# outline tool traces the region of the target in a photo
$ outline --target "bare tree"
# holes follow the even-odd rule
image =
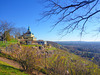
[[[51,16],[59,20],[57,20],[57,21],[53,26],[54,29],[57,25],[63,23],[61,22],[66,22],[66,26],[62,29],[62,32],[65,32],[67,34],[72,32],[77,29],[81,30],[80,31],[81,36],[83,33],[84,32],[85,32],[86,23],[91,19],[89,18],[96,16],[96,13],[97,15],[100,11],[99,7],[100,1],[100,0],[45,0],[46,4],[46,9],[47,7],[46,11],[43,12],[43,16],[42,19],[48,17],[50,18]]]
[[[3,41],[6,39],[7,35],[8,34],[4,34],[5,32],[11,33],[14,28],[13,26],[15,25],[13,23],[9,23],[6,21],[0,21],[0,32],[3,32],[1,33],[5,35],[3,37]]]
[[[14,28],[13,34],[14,34],[16,38],[20,36],[27,31],[26,28],[23,27],[17,28],[18,27]]]

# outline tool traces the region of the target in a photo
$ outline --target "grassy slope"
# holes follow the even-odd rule
[[[15,68],[8,64],[4,62],[0,61],[0,75],[27,75],[29,74],[25,74],[25,73],[20,71],[19,69]]]
[[[15,43],[13,44],[17,43],[17,40],[13,40],[9,41],[5,42],[7,43],[3,43],[3,41],[0,41],[0,47],[5,47],[9,45],[10,44]]]
[[[86,67],[87,73],[90,69],[91,75],[100,75],[100,68],[98,68],[98,65],[97,65],[92,62],[87,60],[72,53],[66,52],[68,51],[58,50],[60,52],[55,55],[57,56],[54,55],[51,57],[47,59],[48,63],[52,63],[51,64],[55,63],[55,61],[60,54],[61,58],[65,57],[64,58],[66,59],[67,65],[69,62],[71,68],[72,67],[71,69],[68,69],[69,72],[73,69],[73,73],[75,71],[78,69],[79,69],[80,73],[83,69],[84,67],[85,69]],[[81,66],[83,65],[88,65],[86,66]],[[76,74],[77,72],[74,73]],[[49,66],[49,65],[48,64],[48,66]],[[70,73],[70,74],[71,74],[72,73]],[[76,69],[76,70],[75,70],[75,69]]]

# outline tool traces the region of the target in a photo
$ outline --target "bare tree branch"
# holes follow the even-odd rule
[[[64,1],[66,0],[46,0],[49,4],[50,5],[45,8],[49,8],[48,10],[44,12],[43,17],[44,18],[49,16],[53,16],[57,15],[59,18],[57,18],[58,20],[53,26],[52,30],[59,24],[63,22],[66,22],[67,24],[62,30],[62,32],[70,33],[77,29],[80,25],[81,28],[80,29],[80,35],[83,36],[81,35],[85,32],[85,28],[86,24],[90,18],[95,16],[96,14],[100,12],[100,9],[96,6],[98,5],[100,0],[83,0],[79,1],[81,0],[74,0],[76,1],[71,0],[68,4],[67,1],[65,6],[63,2]],[[84,12],[79,14],[80,11]],[[99,10],[94,10],[97,8]],[[75,14],[78,13],[77,15]],[[87,8],[84,8],[85,7]]]
[[[9,23],[6,21],[0,21],[0,33],[1,31],[3,35],[4,34],[3,38],[3,42],[5,40],[8,34],[9,33],[12,33],[12,29],[13,31],[14,27],[13,28],[14,24],[13,23]],[[7,33],[7,32],[8,32],[8,33]]]

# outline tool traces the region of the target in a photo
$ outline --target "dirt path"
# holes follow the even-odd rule
[[[8,63],[8,64],[13,66],[14,67],[19,68],[17,69],[22,69],[20,65],[16,62],[12,60],[2,57],[0,57],[0,61],[2,61]]]
[[[0,57],[0,61],[2,61],[8,63],[8,64],[13,66],[14,67],[19,68],[17,69],[22,69],[20,65],[15,61],[2,57]],[[40,72],[38,73],[39,72],[35,70],[34,69],[33,74],[38,75],[46,75]]]

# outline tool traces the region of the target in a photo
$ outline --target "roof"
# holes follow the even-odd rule
[[[28,27],[28,32],[27,30],[26,34],[31,34],[31,30],[30,27]]]
[[[28,34],[32,34],[31,31],[30,27],[29,26],[27,32],[22,35]]]
[[[31,27],[28,27],[28,31],[31,31],[30,28]]]
[[[28,31],[24,34],[32,34],[30,33],[32,32]]]

